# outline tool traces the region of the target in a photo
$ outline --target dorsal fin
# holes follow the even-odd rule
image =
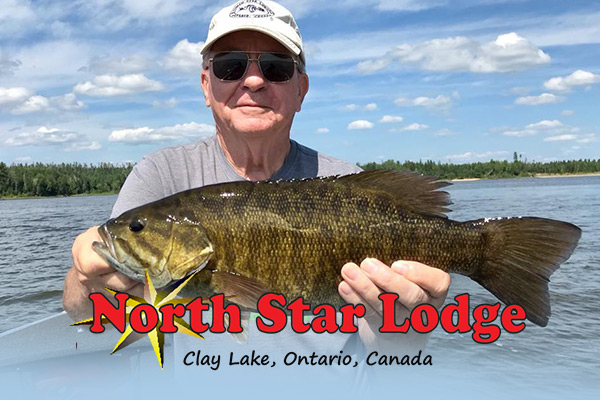
[[[387,193],[393,200],[397,204],[408,211],[425,215],[447,218],[446,213],[451,210],[446,207],[452,204],[448,192],[438,190],[452,184],[448,182],[441,181],[436,178],[406,171],[392,170],[371,170],[336,178],[337,181],[359,186],[364,189],[380,193]]]

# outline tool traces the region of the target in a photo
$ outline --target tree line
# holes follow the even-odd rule
[[[7,165],[0,161],[0,197],[53,196],[65,196],[87,194],[117,193],[133,167],[133,164],[117,165],[102,163],[96,165],[76,163],[48,164],[43,163]],[[435,162],[430,160],[417,162],[388,160],[380,163],[372,162],[358,165],[365,170],[382,169],[391,169],[412,171],[445,179],[483,178],[502,178],[534,176],[538,174],[572,174],[600,172],[600,160],[587,159],[549,162],[544,163],[523,161],[515,152],[512,161],[495,161],[461,164]]]
[[[380,163],[372,162],[358,165],[365,170],[384,169],[406,170],[437,177],[441,179],[494,178],[529,177],[539,174],[571,174],[594,173],[600,172],[600,160],[587,159],[545,162],[534,162],[522,161],[522,157],[514,153],[512,161],[497,161],[481,162],[465,164],[458,164],[435,162],[430,160],[417,162],[409,161],[402,162],[393,160],[388,160]]]
[[[91,194],[114,193],[118,192],[132,168],[132,164],[122,165],[115,165],[108,163],[102,163],[94,165],[75,163],[49,164],[40,163],[30,164],[17,164],[7,165],[0,161],[0,197],[38,196],[66,196],[84,194]]]

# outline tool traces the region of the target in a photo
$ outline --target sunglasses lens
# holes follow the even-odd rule
[[[226,81],[236,81],[244,77],[248,65],[249,59],[247,53],[237,52],[230,52],[226,53],[219,53],[212,59],[213,73],[219,79]],[[269,53],[264,53],[259,56],[259,61],[260,69],[265,79],[271,82],[287,82],[292,78],[295,70],[295,63],[293,59],[290,55]]]
[[[214,56],[212,64],[214,75],[219,79],[229,81],[235,81],[241,79],[245,73],[248,62],[248,56],[243,53],[237,53],[232,52],[228,53],[221,53]]]
[[[280,54],[265,53],[260,55],[259,60],[260,68],[264,76],[268,81],[275,82],[285,82],[291,79],[295,70],[295,64],[293,59],[290,55]]]

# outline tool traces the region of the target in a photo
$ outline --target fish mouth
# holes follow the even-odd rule
[[[100,236],[103,242],[94,241],[92,244],[94,251],[98,254],[113,268],[130,278],[143,283],[145,279],[145,275],[127,265],[126,262],[130,257],[125,260],[119,260],[113,239],[106,224],[103,224],[98,230]]]
[[[103,241],[102,246],[103,244],[107,251],[109,251],[110,255],[116,259],[117,258],[114,243],[111,236],[107,226],[108,225],[104,224],[98,230],[98,232]],[[100,242],[95,242],[98,243]]]

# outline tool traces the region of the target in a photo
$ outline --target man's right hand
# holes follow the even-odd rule
[[[99,292],[111,297],[113,296],[104,289],[109,288],[121,292],[125,292],[136,296],[143,297],[143,283],[130,279],[110,266],[92,249],[92,242],[102,240],[98,232],[98,227],[94,226],[78,236],[75,240],[72,248],[73,266],[68,272],[65,280],[63,294],[63,307],[74,320],[80,320],[92,317],[93,308],[88,294]]]

